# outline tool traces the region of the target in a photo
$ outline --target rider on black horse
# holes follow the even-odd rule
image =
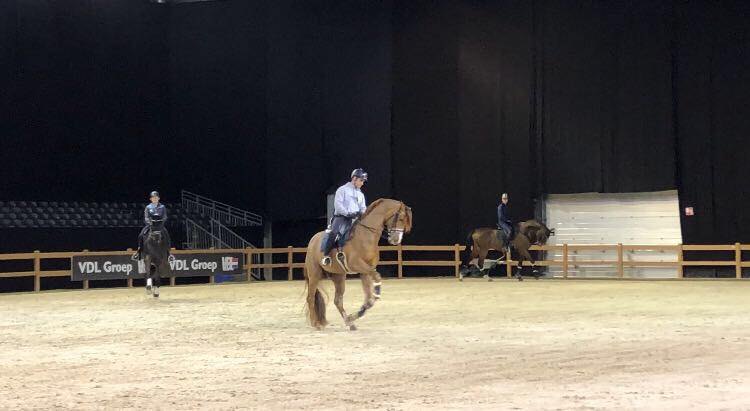
[[[507,193],[503,193],[501,198],[501,202],[497,208],[498,224],[498,228],[504,232],[505,236],[504,243],[504,247],[508,247],[514,236],[515,232],[514,225],[510,217],[508,209],[509,209],[508,204],[509,199]]]
[[[167,211],[165,206],[160,203],[160,197],[158,191],[152,191],[150,194],[150,199],[151,203],[146,206],[144,212],[144,221],[146,225],[139,234],[138,239],[138,250],[133,254],[132,259],[137,260],[142,259],[141,253],[145,237],[148,235],[152,227],[156,227],[164,233],[167,239],[170,237],[164,225],[167,220]],[[174,258],[170,254],[170,260]]]
[[[362,193],[361,188],[368,179],[368,175],[363,169],[359,168],[352,171],[349,182],[338,188],[335,195],[334,204],[334,214],[331,225],[331,229],[326,240],[321,245],[321,250],[324,256],[321,261],[321,265],[326,266],[331,265],[331,259],[329,255],[335,244],[339,246],[339,251],[336,258],[343,263],[344,257],[342,250],[344,238],[352,226],[355,220],[365,212],[367,207],[364,194]]]

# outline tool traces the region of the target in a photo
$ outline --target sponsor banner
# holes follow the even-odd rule
[[[95,256],[73,256],[72,261],[72,273],[71,277],[72,281],[138,278],[143,278],[146,270],[142,261],[136,262],[131,260],[129,255],[97,255]],[[244,253],[190,253],[188,254],[174,254],[175,260],[170,263],[171,273],[162,276],[166,277],[185,277],[219,275],[237,275],[243,273]]]

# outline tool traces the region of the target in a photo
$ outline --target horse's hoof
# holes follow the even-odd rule
[[[491,277],[489,275],[485,275],[482,277],[488,281],[488,282],[492,282],[493,281]]]
[[[350,324],[352,325],[349,325],[349,330],[352,331],[356,331],[357,329],[357,328],[354,324]]]
[[[524,280],[523,279],[522,277],[518,277],[518,280],[519,282]]]

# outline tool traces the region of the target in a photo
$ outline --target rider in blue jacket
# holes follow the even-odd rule
[[[152,191],[150,194],[150,204],[147,205],[144,210],[144,220],[145,226],[140,233],[138,237],[138,250],[133,254],[132,259],[137,260],[142,259],[141,252],[143,245],[144,239],[148,234],[150,230],[153,226],[159,227],[161,230],[165,231],[164,225],[167,220],[167,211],[165,206],[160,203],[160,194],[156,191]]]
[[[497,209],[498,222],[498,226],[504,233],[506,237],[504,247],[507,247],[512,240],[514,236],[514,225],[508,211],[509,207],[508,206],[509,199],[507,193],[503,193],[501,198],[501,202]]]

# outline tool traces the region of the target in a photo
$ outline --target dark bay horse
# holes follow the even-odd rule
[[[170,240],[169,235],[164,227],[163,222],[155,221],[152,224],[148,235],[144,242],[143,247],[144,265],[146,269],[146,289],[149,294],[153,293],[154,298],[158,298],[160,294],[161,277],[170,273],[171,269],[169,262],[170,248]]]
[[[480,270],[484,272],[484,262],[490,250],[500,251],[506,260],[510,260],[510,250],[503,247],[503,241],[505,234],[502,230],[491,228],[478,228],[471,231],[467,237],[466,246],[462,256],[462,265],[466,268],[461,271],[459,279],[463,279],[464,270],[468,268],[471,260],[477,258],[477,264]],[[529,261],[534,265],[534,261],[529,252],[529,247],[536,244],[541,245],[545,244],[548,238],[554,234],[554,229],[550,230],[546,225],[535,220],[530,220],[517,224],[516,235],[509,245],[519,253],[516,278],[522,282],[521,270],[523,261]],[[484,277],[491,281],[486,273]]]
[[[334,303],[350,330],[356,330],[354,322],[365,314],[367,310],[373,307],[376,299],[380,298],[382,277],[376,270],[379,260],[378,242],[384,229],[388,232],[388,242],[393,245],[400,244],[404,233],[410,232],[412,225],[412,210],[402,202],[390,199],[380,199],[370,204],[363,216],[354,224],[349,240],[343,248],[346,259],[347,270],[333,257],[337,250],[332,250],[332,263],[325,267],[320,264],[323,255],[319,248],[325,232],[319,232],[312,237],[308,245],[305,261],[305,276],[307,291],[307,303],[306,307],[310,324],[317,329],[323,329],[328,323],[326,319],[326,302],[319,288],[320,281],[327,277],[331,277],[335,287]],[[363,304],[357,313],[348,316],[343,305],[343,299],[347,274],[355,274],[359,272],[365,296]]]

